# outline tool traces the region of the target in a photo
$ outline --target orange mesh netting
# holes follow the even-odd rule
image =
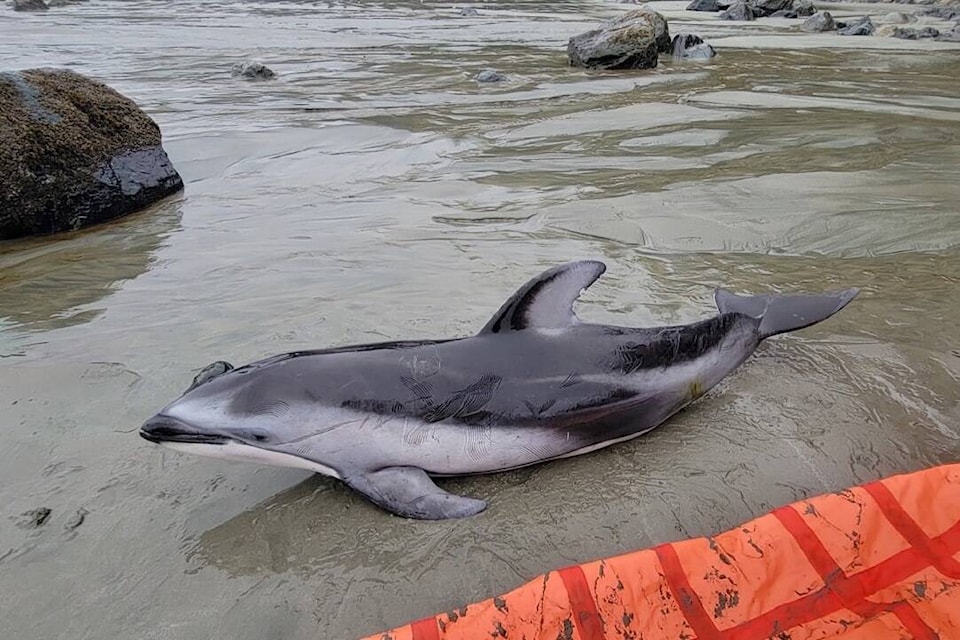
[[[713,537],[692,539],[549,572],[506,594],[372,636],[363,640],[458,640],[486,638],[516,640],[756,640],[767,638],[782,640],[820,639],[838,636],[861,640],[960,638],[960,465],[946,465],[800,501]]]

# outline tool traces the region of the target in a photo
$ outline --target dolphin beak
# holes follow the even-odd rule
[[[229,440],[222,436],[202,433],[184,422],[168,416],[158,414],[146,421],[140,428],[139,435],[149,441],[160,444],[167,443],[220,444],[224,444]]]

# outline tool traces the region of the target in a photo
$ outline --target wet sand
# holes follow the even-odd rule
[[[0,596],[3,632],[17,638],[349,639],[506,590],[545,570],[684,537],[714,533],[798,498],[958,458],[960,451],[960,126],[956,44],[795,34],[795,22],[726,23],[681,11],[683,3],[655,3],[676,31],[700,32],[721,54],[709,63],[664,63],[649,73],[592,73],[565,67],[565,38],[626,7],[610,2],[509,2],[481,4],[479,18],[460,17],[449,3],[177,3],[92,1],[39,16],[0,12],[0,66],[68,65],[104,80],[138,101],[162,126],[168,153],[188,184],[185,193],[135,216],[77,234],[0,244]],[[432,523],[392,518],[331,480],[300,472],[194,458],[157,448],[136,436],[138,424],[184,389],[198,369],[218,358],[240,363],[287,350],[365,341],[462,335],[478,330],[516,286],[547,265],[589,255],[605,259],[609,272],[585,294],[578,311],[587,320],[642,325],[688,321],[711,314],[711,288],[794,291],[859,286],[864,292],[847,310],[817,327],[770,341],[734,375],[663,427],[639,439],[582,457],[495,476],[442,480],[444,487],[489,501],[489,510],[468,520]],[[229,76],[232,63],[258,56],[280,75],[273,83],[243,83]],[[830,5],[835,15],[917,10],[909,5]],[[471,76],[491,65],[512,78],[505,85],[477,86]],[[25,513],[43,507],[51,512],[39,527]]]

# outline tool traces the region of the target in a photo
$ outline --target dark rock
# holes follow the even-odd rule
[[[693,59],[697,60],[708,59],[716,56],[716,52],[711,45],[704,42],[698,35],[683,33],[675,36],[672,42],[672,54],[675,59]]]
[[[752,8],[746,2],[738,1],[732,5],[727,9],[719,14],[718,19],[736,21],[751,21],[755,20],[755,15]]]
[[[52,512],[51,508],[41,507],[21,514],[24,519],[21,521],[20,526],[24,528],[38,528],[46,524]]]
[[[946,20],[960,19],[960,7],[940,6],[942,7],[934,7],[923,9],[921,12],[922,15],[930,16]]]
[[[606,22],[599,28],[571,37],[568,43],[568,54],[571,66],[605,69],[621,69],[652,68],[657,66],[659,52],[670,52],[671,42],[666,19],[654,10],[642,6]]]
[[[470,17],[475,17],[480,15],[478,10],[469,6],[468,8],[461,8],[459,12],[459,16]]]
[[[836,29],[836,24],[832,16],[829,12],[824,11],[816,13],[803,22],[800,28],[806,32],[821,32],[832,31]]]
[[[68,6],[82,3],[88,0],[46,0],[49,7],[59,7]]]
[[[507,81],[507,76],[493,69],[485,69],[477,74],[475,77],[475,82],[486,83],[495,83]]]
[[[0,73],[0,240],[77,229],[127,215],[182,189],[183,183],[161,146],[161,133],[157,124],[131,100],[103,84],[69,70],[51,69],[35,69],[19,72]]]
[[[813,3],[809,0],[797,0],[793,5],[793,9],[796,13],[798,17],[806,17],[814,15],[816,13],[816,9]]]
[[[895,38],[911,40],[939,38],[941,34],[938,29],[931,27],[925,27],[918,29],[888,25],[884,25],[890,29],[888,30],[884,29],[884,35],[888,35]]]
[[[712,12],[717,12],[721,10],[717,0],[693,0],[685,9],[689,11]]]
[[[779,11],[787,11],[792,10],[793,0],[754,0],[750,5],[756,17],[767,17]]]
[[[50,7],[42,0],[13,0],[13,5],[12,7],[14,11],[46,11]]]
[[[780,10],[775,12],[767,17],[794,19],[798,17],[797,11],[792,10]]]
[[[261,63],[256,61],[249,61],[242,63],[238,63],[233,66],[231,70],[232,76],[253,80],[268,80],[276,77],[276,73],[272,70]]]
[[[850,36],[862,36],[871,35],[874,30],[874,26],[871,20],[867,15],[844,23],[842,29],[838,23],[837,35]]]

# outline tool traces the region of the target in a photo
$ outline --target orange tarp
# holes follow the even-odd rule
[[[754,640],[810,640],[835,637],[860,640],[960,638],[960,465],[946,465],[800,501],[713,537],[692,539],[549,572],[506,594],[369,637],[363,640],[454,640],[502,638],[510,640]]]

